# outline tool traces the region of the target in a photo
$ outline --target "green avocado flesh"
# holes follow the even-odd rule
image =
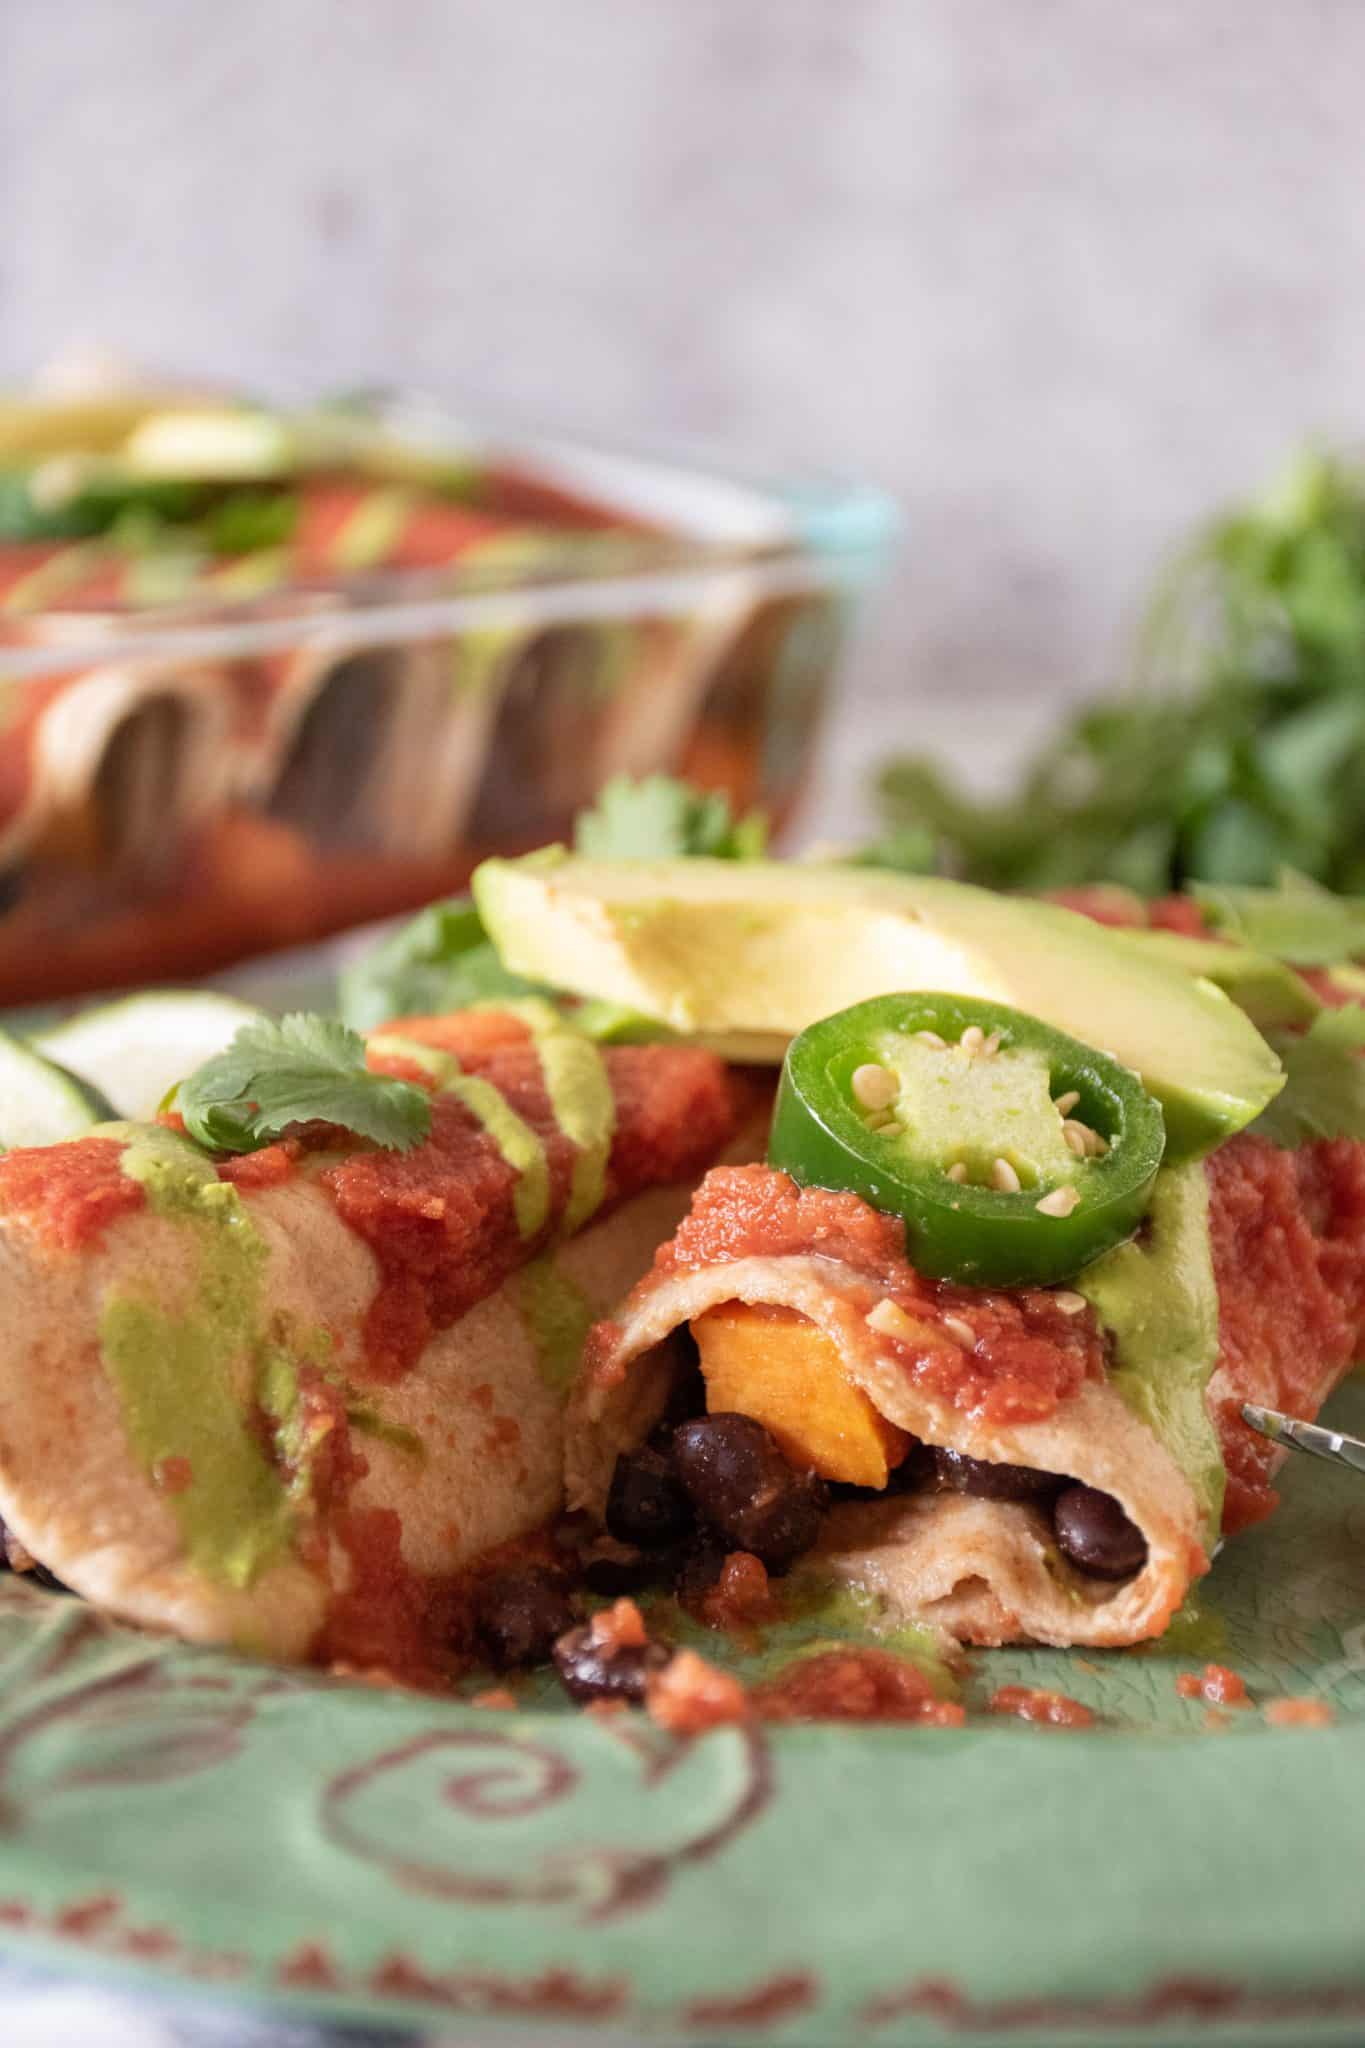
[[[1123,942],[1120,935],[1063,908],[939,879],[810,864],[711,860],[597,862],[544,851],[525,860],[484,862],[472,881],[479,912],[507,967],[578,994],[630,1006],[685,1034],[744,1032],[791,1037],[818,1019],[875,995],[924,990],[998,1000],[1035,1016],[1129,1065],[1163,1106],[1170,1158],[1206,1151],[1250,1122],[1284,1085],[1281,1063],[1245,1014],[1217,986]]]
[[[185,1258],[197,1273],[193,1308],[170,1313],[151,1291],[118,1293],[105,1301],[99,1327],[105,1368],[116,1388],[129,1441],[144,1471],[156,1481],[171,1460],[185,1460],[189,1482],[164,1494],[176,1517],[190,1563],[211,1579],[238,1588],[246,1588],[289,1542],[292,1516],[288,1491],[248,1425],[249,1389],[237,1383],[245,1362],[266,1413],[284,1427],[294,1407],[294,1359],[268,1331],[261,1294],[266,1250],[235,1189],[219,1182],[210,1163],[189,1142],[158,1126],[101,1126],[96,1134],[124,1137],[123,1170],[145,1188],[150,1209],[185,1228]]]
[[[1248,947],[1161,930],[1116,931],[1120,943],[1151,959],[1157,960],[1213,982],[1262,1030],[1310,1023],[1323,1006],[1304,980],[1284,963]]]
[[[1115,1248],[1081,1272],[1074,1282],[1114,1340],[1115,1362],[1108,1379],[1138,1417],[1148,1425],[1190,1481],[1196,1495],[1210,1552],[1220,1526],[1225,1477],[1221,1448],[1205,1398],[1218,1353],[1218,1301],[1209,1240],[1207,1183],[1202,1165],[1196,1161],[1160,1170],[1147,1214],[1146,1245],[1136,1239]]]

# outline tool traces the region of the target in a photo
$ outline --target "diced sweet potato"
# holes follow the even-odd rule
[[[885,1488],[890,1470],[906,1456],[911,1439],[881,1416],[864,1393],[846,1378],[833,1342],[813,1323],[796,1313],[732,1302],[709,1311],[694,1322],[710,1412],[742,1412],[763,1423],[793,1465],[812,1469],[828,1479],[874,1488]]]

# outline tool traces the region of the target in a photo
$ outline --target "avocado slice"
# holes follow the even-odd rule
[[[1114,936],[1125,946],[1218,985],[1260,1030],[1307,1025],[1323,1007],[1307,983],[1284,962],[1253,948],[1164,930],[1126,930],[1116,931]]]
[[[1029,1012],[1130,1065],[1164,1106],[1170,1158],[1207,1150],[1250,1122],[1284,1085],[1280,1061],[1241,1010],[1214,985],[1119,942],[1118,934],[1061,907],[940,879],[810,864],[713,860],[593,862],[555,849],[514,861],[490,860],[477,869],[472,886],[481,916],[507,967],[564,989],[633,1007],[684,1033],[753,1032],[792,1037],[814,1020],[875,995],[922,988],[998,1000]]]

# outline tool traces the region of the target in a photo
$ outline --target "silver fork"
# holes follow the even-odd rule
[[[1347,1434],[1293,1418],[1274,1410],[1247,1403],[1240,1410],[1243,1419],[1250,1427],[1276,1443],[1365,1473],[1365,1441]]]

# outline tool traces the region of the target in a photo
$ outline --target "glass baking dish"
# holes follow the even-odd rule
[[[778,830],[797,800],[860,600],[885,561],[895,523],[886,499],[871,491],[755,487],[682,465],[468,431],[427,401],[389,397],[283,414],[223,401],[140,395],[56,407],[0,402],[0,1006],[197,972],[403,910],[460,887],[479,858],[564,837],[576,812],[610,775],[673,771],[766,811]]]

